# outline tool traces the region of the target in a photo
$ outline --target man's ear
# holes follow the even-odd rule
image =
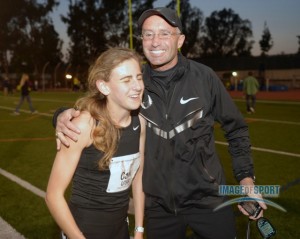
[[[98,89],[102,94],[107,96],[110,92],[110,89],[109,88],[104,81],[100,80],[97,80],[96,83]]]
[[[179,50],[181,48],[185,40],[185,35],[181,34],[183,35],[180,35],[178,40],[177,47]]]

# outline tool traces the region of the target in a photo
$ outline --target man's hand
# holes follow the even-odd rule
[[[248,187],[250,188],[246,191],[251,193],[248,194],[248,197],[256,199],[255,198],[260,199],[258,200],[257,201],[262,209],[258,216],[256,217],[251,216],[241,207],[243,206],[238,205],[239,210],[245,215],[249,217],[249,219],[253,220],[257,220],[259,218],[263,216],[263,210],[266,210],[267,208],[266,204],[262,201],[262,195],[260,194],[255,194],[254,191],[253,186],[254,188],[254,183],[252,178],[244,178],[244,179],[240,181],[240,185],[245,186],[243,187]]]
[[[66,110],[59,114],[57,118],[56,131],[56,138],[57,150],[60,150],[61,146],[61,144],[63,144],[68,147],[69,143],[68,138],[76,142],[77,140],[77,135],[80,134],[80,130],[71,122],[72,119],[77,117],[80,115],[80,111],[79,111],[72,108]]]

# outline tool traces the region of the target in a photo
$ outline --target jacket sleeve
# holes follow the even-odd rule
[[[243,116],[236,106],[220,79],[212,71],[212,82],[211,86],[212,98],[212,111],[214,115],[215,121],[220,123],[222,128],[225,133],[225,137],[228,143],[228,149],[232,159],[232,163],[233,171],[235,177],[237,181],[241,181],[244,177],[250,177],[254,178],[254,173],[253,162],[251,154],[251,147],[248,128]]]

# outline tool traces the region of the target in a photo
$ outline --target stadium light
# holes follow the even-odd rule
[[[65,77],[67,79],[72,79],[72,75],[70,74],[66,74]]]

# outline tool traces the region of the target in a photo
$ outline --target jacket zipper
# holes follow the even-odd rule
[[[171,198],[173,205],[174,214],[177,215],[178,212],[177,207],[175,202],[174,189],[175,180],[174,179],[174,175],[172,175],[172,180],[170,184],[171,196]],[[173,89],[172,94],[169,101],[167,101],[166,114],[165,113],[166,120],[168,120],[168,116],[170,101],[171,103],[174,95],[174,91],[175,92],[177,86],[177,82],[173,83],[175,84]],[[174,155],[173,156],[173,161],[174,159]],[[172,162],[171,160],[170,165]],[[173,172],[174,174],[174,169]],[[174,153],[173,151],[173,155]]]
[[[207,168],[205,164],[204,159],[203,153],[201,153],[201,157],[202,165],[204,171],[213,184],[215,184],[216,186],[220,185],[218,184],[216,178],[213,176],[212,175]]]
[[[208,177],[210,178],[213,183],[214,184],[218,186],[219,184],[215,181],[217,181],[216,178],[211,175],[208,170],[204,165],[203,168]]]
[[[174,187],[172,187],[174,183],[173,183],[174,181],[172,176],[172,182],[168,185],[169,187],[170,192],[171,196],[171,198],[173,205],[173,211],[176,216],[177,214],[177,210],[174,197],[173,188]],[[169,103],[173,97],[174,91],[176,86],[175,86],[171,96],[170,101],[166,102],[166,107],[164,107],[164,110],[165,120],[168,120],[168,113]],[[162,101],[163,102],[165,102],[164,99],[161,98],[160,94],[158,94],[155,90],[151,89],[149,89],[147,90],[157,95]],[[171,207],[170,209],[172,210]],[[163,105],[165,105],[164,103]]]

